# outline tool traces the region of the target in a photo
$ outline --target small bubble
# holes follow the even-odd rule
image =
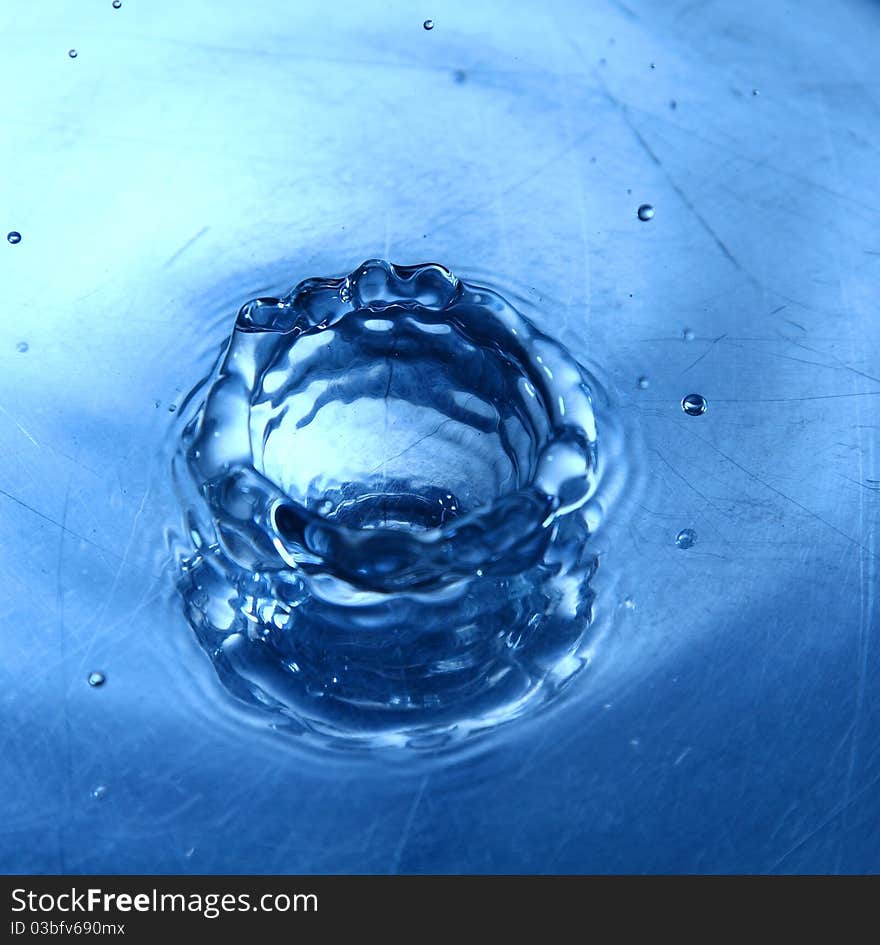
[[[695,393],[686,395],[682,400],[681,404],[683,411],[689,416],[695,417],[704,414],[708,408],[707,400],[702,395]]]
[[[691,328],[687,328],[682,331],[682,337],[684,341],[690,342],[695,339],[695,333]]]
[[[106,794],[107,790],[106,786],[102,785],[97,785],[90,793],[91,797],[95,800],[99,800],[103,798]]]
[[[29,346],[27,342],[22,341],[18,343],[16,347],[18,352],[23,353],[27,352],[29,350]]]
[[[637,211],[637,215],[640,220],[644,222],[650,221],[654,217],[655,211],[652,205],[648,204],[641,204]]]
[[[655,69],[655,63],[651,62],[653,63],[650,63],[650,69],[653,70]]]
[[[676,546],[681,549],[689,549],[696,543],[696,533],[692,528],[687,528],[680,531],[677,535],[675,541]]]
[[[91,687],[95,688],[103,686],[106,681],[106,677],[104,673],[99,671],[96,671],[89,674],[88,679],[88,683]]]
[[[22,238],[21,235],[18,231],[10,231],[7,235],[7,240],[9,243],[14,245],[20,243]]]
[[[434,21],[431,19],[426,19],[423,24],[423,28],[428,31],[432,30],[434,27]]]
[[[649,388],[649,378],[643,376],[638,379],[637,383],[639,388],[643,390]]]
[[[626,597],[623,602],[623,605],[625,609],[632,611],[636,609],[636,603],[632,597]]]
[[[752,89],[752,95],[756,97],[760,95],[760,93],[758,89]]]
[[[73,59],[77,57],[78,54],[76,49],[70,49],[68,52],[68,56]]]
[[[121,0],[113,0],[112,5],[113,9],[120,9],[122,5],[122,4]]]
[[[176,412],[177,408],[177,404],[172,404],[168,406],[168,411],[172,413]]]

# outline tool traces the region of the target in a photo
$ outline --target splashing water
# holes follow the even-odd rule
[[[184,514],[184,532],[173,539],[186,617],[224,684],[238,698],[286,716],[294,729],[334,743],[434,745],[497,725],[545,702],[588,663],[596,559],[588,540],[600,521],[602,472],[595,409],[605,398],[595,379],[560,346],[539,332],[495,291],[461,281],[439,264],[404,267],[373,260],[343,279],[308,279],[282,298],[260,298],[244,304],[215,373],[185,402],[172,472]]]

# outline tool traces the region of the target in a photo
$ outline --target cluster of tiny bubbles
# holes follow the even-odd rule
[[[7,235],[7,240],[9,243],[14,245],[20,243],[22,238],[20,232],[12,230]]]
[[[106,677],[104,673],[99,671],[92,671],[87,678],[88,684],[93,688],[97,688],[103,686],[106,681]]]
[[[432,30],[434,27],[434,21],[431,19],[426,19],[423,24],[423,28],[428,31]]]
[[[639,389],[646,390],[649,386],[649,380],[646,376],[642,376],[638,378],[637,384]]]
[[[678,548],[685,550],[690,548],[696,543],[696,532],[690,528],[685,528],[678,533],[675,539],[675,543]]]
[[[654,217],[655,213],[654,207],[650,204],[643,204],[638,207],[637,213],[638,219],[644,222],[650,221]]]
[[[27,342],[23,341],[17,344],[16,348],[19,353],[25,353],[29,350],[29,346]]]
[[[695,393],[691,393],[682,398],[681,405],[684,412],[689,416],[695,417],[704,414],[708,408],[708,403],[706,399],[703,395]]]
[[[695,339],[695,333],[691,328],[687,328],[682,331],[682,337],[684,341],[690,342]]]
[[[90,792],[92,799],[96,800],[100,800],[107,794],[107,789],[105,785],[98,785]]]
[[[76,49],[70,49],[68,52],[68,56],[73,59],[74,58],[76,58],[78,54]]]

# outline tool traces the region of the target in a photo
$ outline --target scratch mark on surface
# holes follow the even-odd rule
[[[77,538],[82,541],[113,557],[119,557],[116,553],[91,540],[77,532],[71,529],[67,528],[64,522],[60,522],[41,512],[7,491],[0,489],[0,494],[10,500],[47,522],[60,529],[65,533]]]
[[[393,875],[398,873],[404,852],[414,824],[416,815],[429,780],[429,775],[425,774],[413,799],[404,824],[400,839],[395,849],[389,869],[389,873]]]
[[[662,173],[668,184],[701,226],[727,260],[755,287],[763,289],[762,283],[748,270],[744,267],[693,203],[685,191],[668,172],[661,159],[651,147],[632,118],[627,105],[619,100],[612,94],[603,80],[597,73],[597,78],[607,99],[620,113],[624,121],[637,142]]]
[[[848,542],[872,555],[872,552],[858,540],[839,528],[819,514],[792,497],[778,489],[755,473],[744,466],[735,459],[704,437],[689,430],[688,433],[698,439],[742,472],[750,479],[763,486],[771,492],[799,509],[837,534]]]
[[[64,620],[64,603],[62,577],[65,545],[66,523],[71,491],[71,483],[68,478],[64,501],[56,571],[56,607],[58,618],[62,704],[65,738],[65,781],[63,790],[66,812],[63,817],[58,818],[57,829],[58,854],[61,874],[66,872],[66,867],[64,825],[69,821],[72,807],[71,799],[72,785],[72,751],[67,679],[67,665],[66,638]]]
[[[188,240],[164,263],[163,268],[168,268],[199,239],[211,228],[209,226],[205,226]]]
[[[1,405],[0,406],[0,410],[17,428],[34,446],[40,449],[40,445],[24,426]]]
[[[714,339],[707,348],[700,356],[681,372],[682,375],[702,361],[713,349],[718,343],[726,337],[726,333]]]

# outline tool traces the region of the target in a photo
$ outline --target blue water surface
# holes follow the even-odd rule
[[[876,54],[880,7],[869,0],[797,4],[747,2],[435,3],[213,3],[8,1],[0,12],[6,91],[0,103],[3,321],[0,325],[0,521],[2,750],[0,754],[0,868],[8,872],[873,872],[880,868],[877,533],[880,516],[880,322],[875,318],[878,253]],[[344,276],[369,258],[410,266],[434,262],[509,299],[599,381],[621,430],[608,464],[627,473],[602,498],[601,527],[589,536],[591,621],[572,684],[544,705],[459,746],[329,751],[228,692],[192,629],[177,589],[182,505],[169,469],[199,381],[212,376],[243,301],[281,296],[303,278]]]

